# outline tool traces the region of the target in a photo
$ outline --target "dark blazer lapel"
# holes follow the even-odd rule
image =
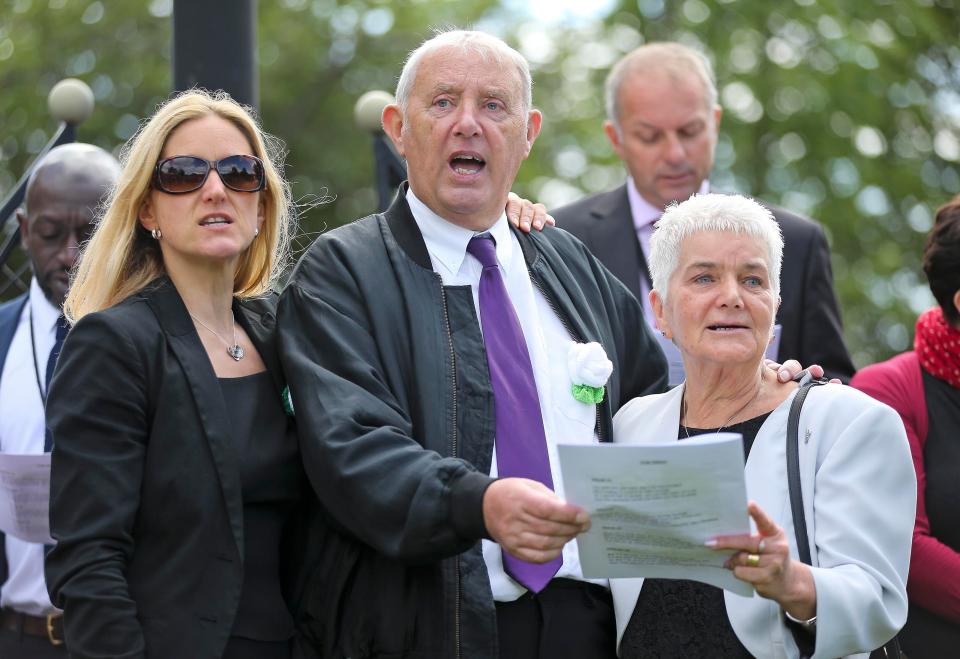
[[[553,267],[542,257],[533,243],[538,243],[544,249],[551,249],[539,235],[525,234],[513,229],[519,241],[533,281],[554,307],[565,327],[575,335],[571,339],[581,342],[602,342],[603,334],[597,324],[597,320],[588,313],[584,314],[580,309],[589,310],[589,305],[585,302],[589,296],[580,285],[577,279],[559,258],[555,259]],[[598,418],[598,431],[601,437],[610,437],[612,428],[609,423],[612,417],[611,396],[606,396],[601,406],[607,411]]]
[[[646,276],[646,265],[643,259],[633,221],[625,184],[601,198],[591,211],[596,220],[593,225],[589,247],[596,257],[639,299],[641,295],[640,276]]]
[[[410,185],[405,181],[401,184],[391,206],[385,211],[384,216],[394,238],[403,251],[417,264],[432,271],[432,265],[427,247],[406,200],[406,193]]]
[[[238,460],[227,434],[230,426],[226,408],[216,376],[182,299],[169,279],[164,278],[142,294],[154,312],[173,352],[187,379],[196,403],[196,408],[208,442],[224,496],[224,501],[229,517],[232,530],[241,558],[244,554],[242,493]]]
[[[574,277],[558,259],[556,268],[550,267],[535,246],[534,241],[543,244],[539,236],[527,234],[513,229],[521,247],[527,266],[536,286],[547,296],[550,303],[556,306],[562,321],[576,335],[575,339],[588,342],[598,340],[598,334],[593,323],[582,316],[573,300],[584,300],[586,296]]]

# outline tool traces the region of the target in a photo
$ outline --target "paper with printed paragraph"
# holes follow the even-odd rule
[[[750,533],[745,480],[742,436],[734,433],[721,433],[656,444],[629,444],[557,445],[566,500],[589,511],[592,524],[590,530],[576,539],[584,578],[666,578],[698,580],[750,598],[754,588],[722,566],[732,552],[711,551],[704,542],[717,536]]]
[[[44,544],[56,544],[50,536],[49,514],[50,453],[24,455],[0,453],[0,531],[25,541]]]

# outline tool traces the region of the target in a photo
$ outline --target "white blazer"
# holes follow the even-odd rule
[[[840,657],[875,649],[890,639],[905,623],[907,612],[906,585],[916,507],[916,478],[901,418],[889,407],[850,387],[830,384],[810,390],[800,417],[800,468],[804,505],[817,597],[817,621],[815,659]],[[792,558],[798,559],[788,489],[786,450],[787,419],[794,392],[766,418],[753,444],[745,468],[747,494],[784,529],[790,541]],[[727,615],[738,638],[755,657],[799,658],[799,652],[777,603],[756,594],[749,599],[724,590]],[[635,441],[646,443],[677,441],[683,384],[666,393],[636,398],[623,407],[614,418],[613,442],[626,442],[628,428]],[[636,605],[643,579],[610,579],[617,622],[617,648]]]

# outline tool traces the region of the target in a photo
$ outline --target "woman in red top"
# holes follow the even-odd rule
[[[911,446],[918,484],[917,512],[908,584],[910,611],[900,638],[904,652],[912,658],[954,656],[960,646],[960,480],[960,307],[960,195],[939,209],[924,252],[923,267],[939,306],[924,312],[917,321],[914,350],[857,372],[851,384],[897,410],[902,417]]]

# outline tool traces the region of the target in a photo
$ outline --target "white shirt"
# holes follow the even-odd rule
[[[0,375],[0,452],[15,454],[38,454],[44,452],[45,430],[45,419],[42,395],[38,385],[37,372],[44,388],[47,363],[56,335],[56,324],[61,312],[46,299],[34,277],[31,282],[28,302],[22,311]],[[46,588],[43,569],[44,545],[25,542],[6,534],[5,548],[9,574],[0,594],[0,606],[31,615],[39,616],[58,611],[50,602]],[[33,338],[36,344],[31,347],[30,316],[33,320]]]
[[[599,441],[595,434],[596,408],[573,399],[571,391],[572,383],[567,364],[568,349],[575,343],[546,299],[532,283],[519,243],[510,229],[506,217],[503,213],[489,231],[495,240],[497,257],[506,288],[523,330],[537,385],[554,489],[563,498],[563,489],[556,447],[558,443],[594,443]],[[442,219],[417,199],[411,188],[405,196],[426,244],[434,271],[438,273],[446,286],[470,286],[478,319],[480,318],[478,285],[482,271],[481,263],[466,251],[469,242],[477,233]],[[482,540],[482,547],[495,601],[513,601],[527,591],[503,571],[501,547],[492,541]],[[576,542],[568,542],[563,549],[563,565],[555,576],[583,580]],[[489,475],[497,477],[496,448]],[[606,587],[607,580],[589,580]]]

